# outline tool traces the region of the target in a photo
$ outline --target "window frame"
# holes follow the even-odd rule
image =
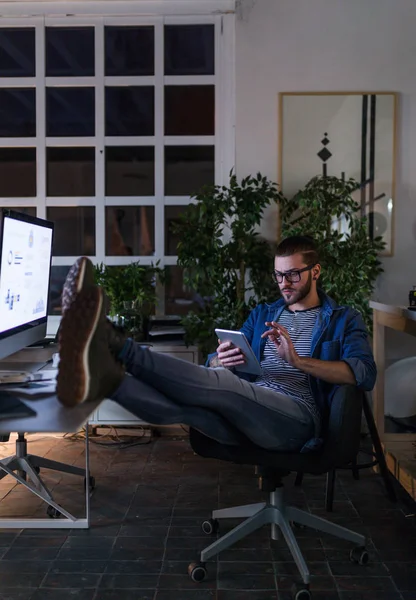
[[[33,198],[19,198],[1,199],[4,206],[35,206],[38,217],[45,218],[47,206],[95,206],[96,254],[91,259],[94,264],[123,265],[138,259],[143,266],[159,260],[162,267],[177,264],[177,257],[165,255],[164,205],[186,205],[190,203],[190,196],[164,196],[164,147],[168,145],[213,145],[215,149],[215,184],[225,184],[235,164],[235,41],[233,0],[218,0],[194,2],[171,0],[144,0],[135,2],[106,3],[105,14],[102,2],[69,2],[77,16],[58,16],[64,9],[59,2],[30,2],[30,16],[22,16],[29,11],[27,2],[3,2],[0,11],[12,4],[14,11],[8,11],[8,15],[23,14],[18,18],[6,18],[0,22],[1,27],[35,27],[36,67],[35,78],[0,78],[0,87],[36,87],[36,115],[37,129],[35,138],[0,138],[0,147],[37,147],[37,196]],[[163,45],[164,25],[201,24],[215,24],[215,74],[203,76],[165,76],[163,72],[164,49]],[[104,29],[105,25],[153,25],[155,36],[155,71],[153,76],[123,77],[106,77],[104,70]],[[164,85],[196,85],[210,84],[215,86],[215,136],[164,136]],[[105,137],[104,95],[106,85],[155,85],[155,135],[138,137]],[[105,146],[155,145],[155,195],[150,197],[105,197]],[[95,90],[95,137],[46,138],[45,87],[62,86],[93,86]],[[95,77],[45,77],[45,27],[93,26],[95,30]],[[52,146],[96,146],[95,178],[95,197],[46,197],[46,148]],[[130,206],[151,205],[155,207],[155,252],[153,256],[105,256],[105,206]],[[76,260],[76,256],[53,257],[52,266],[69,266]],[[159,315],[164,313],[164,294],[160,292]],[[73,10],[65,3],[65,14]],[[51,319],[61,319],[52,315]]]

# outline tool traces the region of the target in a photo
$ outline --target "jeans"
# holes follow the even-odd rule
[[[241,433],[258,446],[269,450],[295,452],[300,450],[314,436],[315,426],[312,416],[308,409],[291,397],[246,381],[224,368],[214,369],[193,364],[174,357],[152,351],[129,340],[122,354],[127,373],[119,387],[111,398],[120,405],[148,423],[162,425],[180,423],[191,426],[219,442],[227,444],[240,444]]]

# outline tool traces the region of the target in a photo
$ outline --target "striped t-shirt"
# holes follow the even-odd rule
[[[317,437],[319,436],[321,417],[310,388],[308,375],[302,371],[290,365],[280,357],[273,342],[267,338],[264,353],[264,357],[261,362],[262,374],[254,381],[258,385],[269,388],[286,395],[290,396],[307,407],[314,419]],[[300,311],[292,311],[285,307],[277,321],[288,330],[295,349],[299,356],[309,357],[311,353],[311,345],[313,330],[320,311],[320,306]]]

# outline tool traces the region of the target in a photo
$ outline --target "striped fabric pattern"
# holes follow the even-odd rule
[[[320,425],[320,414],[313,397],[309,384],[308,375],[285,362],[279,355],[274,344],[267,339],[264,352],[264,357],[261,363],[263,373],[256,379],[255,383],[260,386],[269,388],[286,395],[290,396],[307,407],[313,417],[316,427],[316,435],[319,435]],[[286,307],[277,321],[288,330],[298,356],[310,356],[313,330],[320,311],[320,306],[300,311],[292,311]]]

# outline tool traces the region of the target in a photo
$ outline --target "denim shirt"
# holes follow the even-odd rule
[[[311,347],[311,357],[317,359],[328,361],[345,361],[350,367],[355,377],[357,388],[366,391],[372,390],[375,384],[377,372],[371,348],[368,339],[368,332],[359,311],[346,306],[340,306],[322,291],[318,291],[321,302],[321,309],[313,331]],[[284,300],[280,299],[271,304],[260,304],[254,308],[241,329],[251,346],[259,362],[263,361],[266,339],[260,337],[269,328],[265,325],[266,321],[277,321],[285,306]],[[338,386],[309,375],[310,388],[322,416],[322,434],[325,435],[326,424],[333,395]],[[322,443],[322,439],[314,438],[304,447],[303,452],[319,447]],[[254,381],[256,377],[240,373],[239,376],[250,381]]]

